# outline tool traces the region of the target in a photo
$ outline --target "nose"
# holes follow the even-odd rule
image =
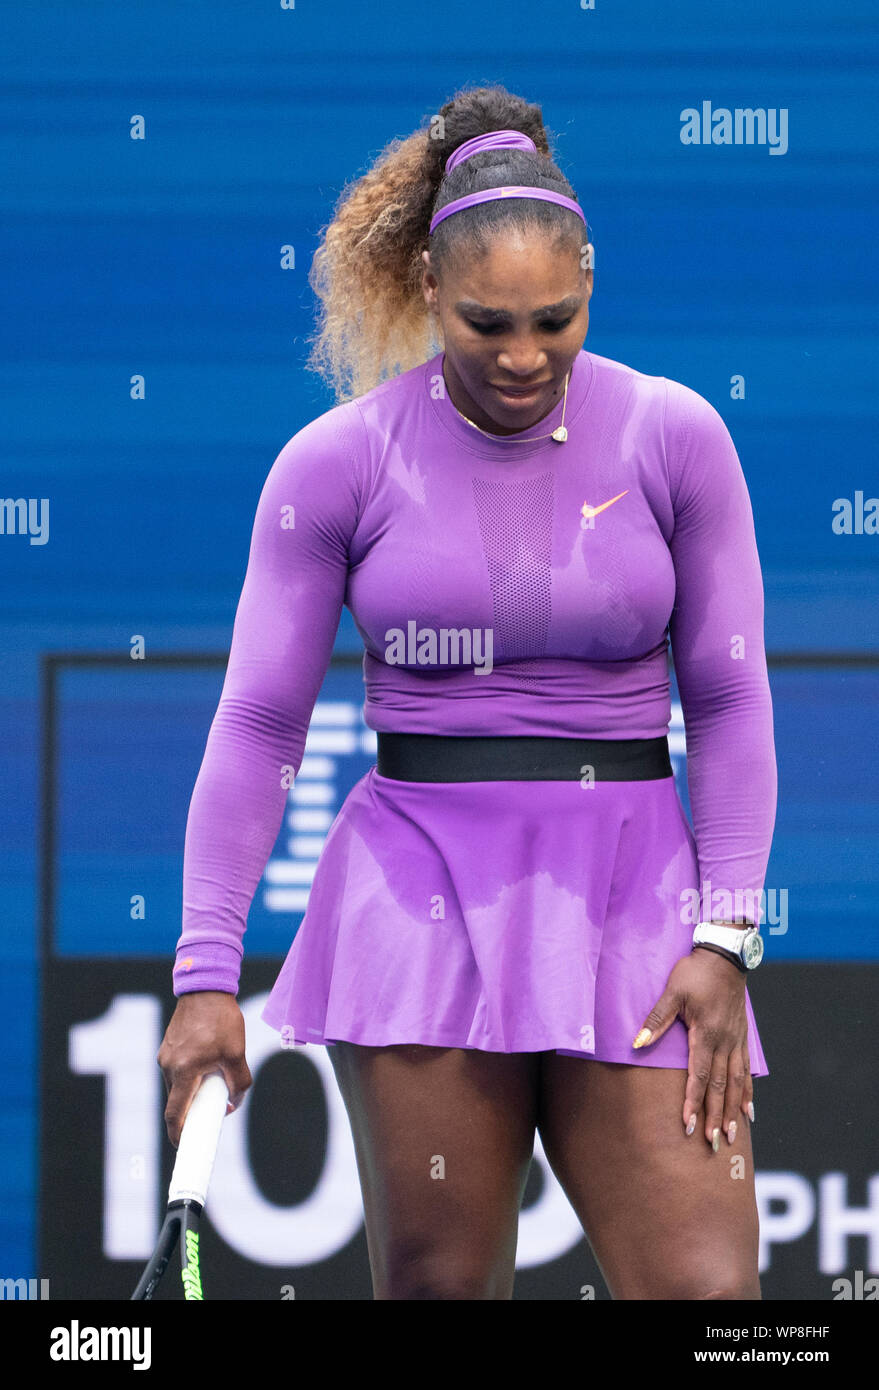
[[[546,353],[542,349],[536,352],[524,345],[522,347],[504,351],[498,354],[497,363],[499,369],[513,377],[520,377],[525,380],[531,380],[545,368],[548,360]]]

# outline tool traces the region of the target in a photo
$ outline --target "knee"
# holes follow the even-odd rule
[[[674,1282],[674,1291],[665,1296],[677,1301],[757,1301],[763,1299],[757,1272],[749,1269],[728,1270],[709,1272],[699,1272],[689,1277],[685,1276]]]
[[[744,1279],[738,1281],[726,1281],[721,1285],[706,1292],[692,1293],[691,1298],[699,1300],[758,1301],[762,1299],[762,1294],[758,1278]]]
[[[485,1279],[479,1274],[470,1275],[463,1271],[419,1270],[389,1281],[385,1297],[396,1300],[432,1300],[475,1301],[494,1298]]]
[[[375,1292],[377,1297],[398,1300],[447,1300],[470,1301],[512,1297],[512,1286],[506,1291],[504,1279],[494,1272],[474,1263],[464,1255],[454,1257],[447,1254],[422,1254],[415,1258],[391,1258],[387,1263],[382,1289]]]

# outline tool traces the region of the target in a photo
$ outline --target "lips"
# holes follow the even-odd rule
[[[493,388],[507,407],[514,410],[517,405],[533,405],[538,399],[548,383],[540,383],[530,388],[495,386]]]
[[[540,382],[528,387],[515,386],[498,383],[492,383],[493,387],[505,394],[512,395],[531,395],[543,387],[549,384],[548,382]]]

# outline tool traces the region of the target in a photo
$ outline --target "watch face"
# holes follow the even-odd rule
[[[743,961],[747,969],[754,969],[762,960],[764,949],[764,943],[759,931],[753,930],[747,934],[743,941],[742,952]]]

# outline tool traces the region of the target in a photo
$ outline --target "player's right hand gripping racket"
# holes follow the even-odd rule
[[[218,1073],[205,1077],[191,1103],[183,1126],[169,1189],[166,1212],[156,1245],[130,1301],[151,1299],[165,1272],[179,1239],[185,1300],[203,1300],[199,1258],[199,1219],[202,1211],[228,1101],[228,1091],[224,1077]]]

